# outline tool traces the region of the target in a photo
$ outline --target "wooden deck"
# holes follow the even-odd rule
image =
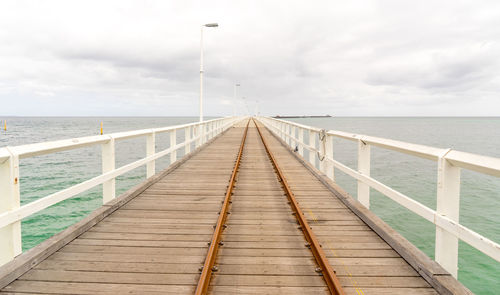
[[[1,290],[1,294],[193,294],[208,247],[238,150],[245,124],[241,124],[231,129],[111,214]],[[250,125],[237,182],[223,239],[224,244],[220,249],[216,263],[218,270],[212,278],[209,291],[214,294],[327,294],[328,290],[322,277],[315,272],[316,264],[295,219],[254,125]],[[437,294],[435,290],[387,243],[355,214],[321,181],[271,134],[263,129],[264,134],[299,203],[329,259],[347,294]]]

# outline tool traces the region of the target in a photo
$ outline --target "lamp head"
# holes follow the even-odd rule
[[[218,27],[218,23],[209,23],[207,24],[203,25],[206,27]]]

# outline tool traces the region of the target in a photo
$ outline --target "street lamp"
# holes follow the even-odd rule
[[[233,102],[233,117],[236,116],[236,95],[237,87],[241,86],[239,85],[241,84],[236,84],[234,85]]]
[[[244,103],[246,111],[246,115],[249,115],[250,113],[246,99],[246,97],[242,97],[242,99]]]
[[[200,52],[200,88],[199,115],[199,119],[201,123],[203,120],[203,28],[206,27],[218,27],[218,23],[207,23],[209,24],[202,25],[201,28]]]

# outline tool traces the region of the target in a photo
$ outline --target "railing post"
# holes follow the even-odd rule
[[[102,169],[103,173],[111,171],[115,169],[115,142],[114,138],[110,136],[109,142],[102,144]],[[110,180],[103,183],[103,204],[108,202],[115,198],[116,191],[115,188],[115,178]]]
[[[184,131],[185,133],[185,144],[186,142],[185,149],[185,154],[186,156],[189,152],[190,154],[191,147],[191,143],[189,142],[191,139],[191,127],[186,127]]]
[[[295,150],[296,142],[295,138],[296,134],[296,128],[295,126],[291,126],[290,135],[291,140],[290,144],[293,150],[294,148]]]
[[[207,124],[203,123],[200,125],[201,131],[201,145],[203,145],[206,141],[206,130]]]
[[[298,127],[298,140],[300,144],[297,146],[299,146],[298,149],[299,153],[303,158],[304,154],[304,149],[303,145],[304,143],[304,139],[303,134],[304,136],[304,132],[303,128]]]
[[[315,149],[309,151],[309,162],[315,167],[316,167],[315,162],[316,156],[317,156],[315,151],[314,151],[316,149],[316,140],[317,142],[316,134],[313,130],[309,130],[309,146],[313,149]]]
[[[11,156],[4,163],[0,163],[0,197],[2,198],[0,202],[0,214],[20,207],[19,173],[19,157],[9,150]],[[12,260],[16,256],[22,253],[21,226],[21,222],[17,221],[0,229],[0,266]]]
[[[281,135],[281,139],[284,141],[286,141],[285,130],[285,124],[283,123],[281,123],[280,130]]]
[[[292,140],[290,136],[291,134],[291,130],[290,125],[286,124],[286,144],[287,142],[288,146],[291,146],[292,144]]]
[[[147,145],[146,150],[147,157],[152,156],[155,154],[155,150],[156,146],[155,141],[155,132],[153,131],[148,135],[147,136]],[[149,178],[155,175],[156,171],[155,170],[155,160],[154,160],[147,162],[147,178]]]
[[[326,135],[326,143],[325,147],[326,151],[325,154],[327,158],[333,160],[333,136],[329,135]],[[326,173],[327,177],[334,181],[335,181],[334,172],[334,166],[332,162],[328,161],[325,158],[326,164]]]
[[[326,155],[326,144],[327,136],[325,132],[324,137],[321,141],[321,138],[318,138],[319,146],[319,155],[324,157],[322,158],[324,159],[319,158],[319,169],[322,173],[326,174],[326,168],[327,170],[326,162],[327,164]],[[319,132],[319,137],[321,137],[323,132]]]
[[[436,213],[445,216],[458,223],[459,219],[460,197],[460,168],[454,166],[447,161],[445,157],[449,150],[438,160],[437,199],[437,204]],[[454,277],[457,278],[458,272],[458,238],[451,233],[446,231],[440,227],[436,225],[435,256],[435,260]]]
[[[176,140],[176,131],[175,129],[170,132],[170,148],[172,148],[176,146],[177,145]],[[177,150],[172,150],[170,154],[170,164],[174,163],[177,159]]]
[[[370,176],[370,145],[366,144],[363,140],[359,139],[358,142],[358,172],[359,172],[366,176]],[[366,184],[359,180],[357,182],[358,186],[357,191],[357,197],[359,202],[367,208],[371,207],[370,206],[370,187]]]
[[[195,143],[195,148],[197,148],[202,144],[200,144],[202,139],[201,134],[201,125],[196,125],[194,129],[194,137],[196,138]]]

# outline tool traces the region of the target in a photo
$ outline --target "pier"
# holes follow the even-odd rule
[[[205,122],[9,148],[0,149],[0,179],[3,204],[0,210],[1,261],[0,294],[332,294],[472,294],[457,280],[458,240],[462,240],[500,262],[500,246],[459,224],[456,205],[459,200],[460,168],[500,177],[500,159],[370,137],[319,129],[273,118],[246,118],[230,117]],[[19,206],[19,160],[25,157],[102,144],[103,175],[23,206]],[[377,146],[437,161],[439,168],[438,207],[435,211],[370,178],[370,146]],[[20,252],[20,219],[99,184],[103,184],[103,206],[81,221],[25,253]],[[370,211],[369,188],[377,190],[436,225],[436,262],[428,257]],[[114,142],[133,137],[145,137],[148,148],[145,158],[119,168],[115,167]],[[359,142],[357,171],[334,160],[332,140],[334,136]],[[115,196],[114,178],[141,165],[147,165],[147,180],[119,196]],[[358,180],[358,200],[354,199],[335,183],[335,169],[339,169]],[[170,147],[162,152],[155,149],[155,134],[170,133]],[[155,159],[170,156],[172,164],[165,170],[155,174]],[[184,148],[185,156],[178,160],[176,152]],[[184,134],[184,142],[177,142],[176,134]]]

